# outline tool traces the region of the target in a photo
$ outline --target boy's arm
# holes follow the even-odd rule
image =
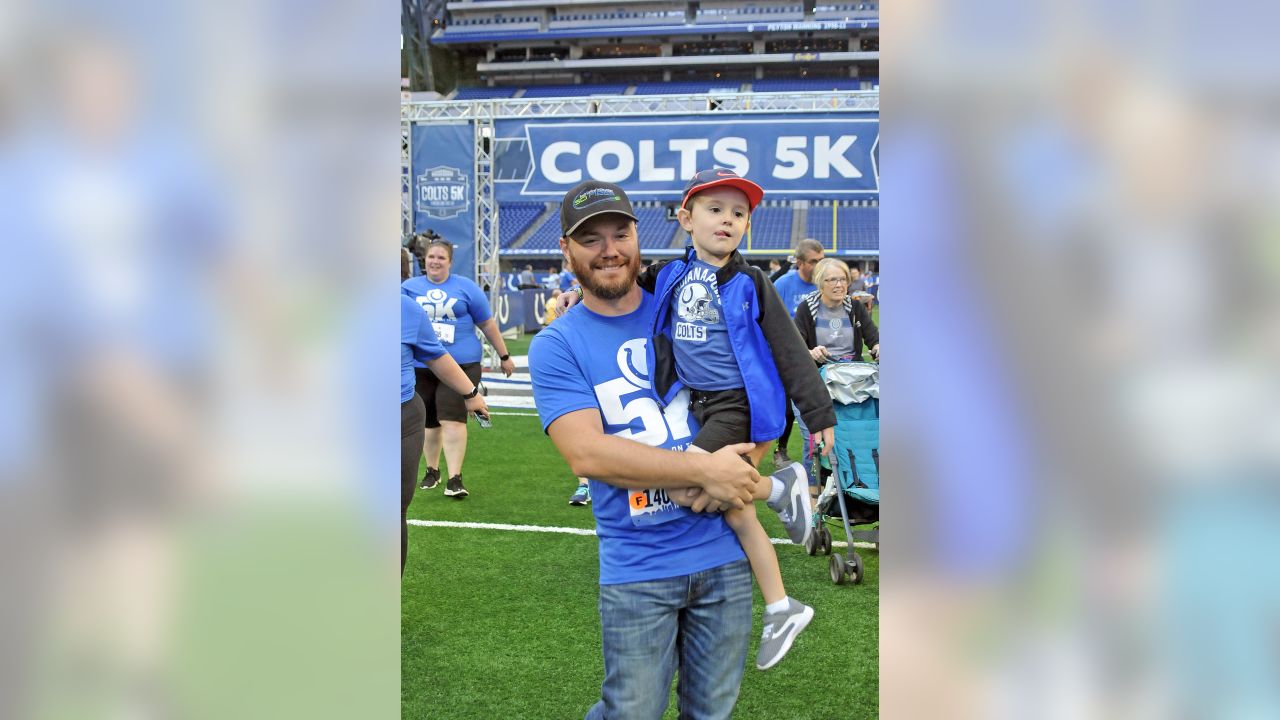
[[[699,500],[704,507],[713,499],[739,509],[752,500],[752,491],[759,479],[758,472],[738,456],[748,453],[755,445],[748,443],[727,446],[711,454],[679,452],[652,447],[632,440],[604,434],[598,410],[584,409],[566,413],[555,419],[547,428],[547,433],[576,476],[593,478],[626,489],[699,487],[705,492]],[[693,510],[703,510],[695,503]]]
[[[656,291],[656,285],[658,274],[662,267],[672,261],[669,259],[652,263],[642,270],[637,278],[637,284],[644,290],[652,294]]]
[[[760,325],[770,349],[786,394],[795,404],[806,426],[814,433],[835,426],[836,422],[831,399],[795,323],[777,295],[764,281],[762,272],[757,270],[752,274],[761,310]]]

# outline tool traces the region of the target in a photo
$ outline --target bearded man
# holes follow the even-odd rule
[[[561,205],[561,252],[583,288],[583,300],[534,337],[529,353],[534,398],[545,430],[576,476],[589,478],[599,546],[601,623],[605,674],[601,700],[587,711],[586,718],[661,718],[676,669],[680,672],[678,695],[681,718],[730,718],[739,691],[752,623],[752,580],[748,562],[735,535],[716,509],[744,507],[761,477],[738,457],[754,447],[748,443],[727,446],[712,454],[685,453],[698,428],[689,415],[687,398],[662,408],[652,396],[646,348],[657,299],[636,284],[640,261],[635,213],[623,189],[610,183],[587,181],[568,191]],[[690,509],[674,504],[666,490],[697,487],[703,491]]]

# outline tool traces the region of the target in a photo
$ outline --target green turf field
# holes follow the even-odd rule
[[[597,550],[594,536],[410,526],[408,562],[402,584],[402,718],[580,718],[598,698],[603,672],[597,604]],[[862,548],[867,577],[862,585],[835,586],[829,579],[826,556],[809,557],[800,546],[776,546],[788,593],[816,608],[816,617],[781,664],[766,672],[754,670],[755,641],[751,645],[735,718],[872,718],[878,715],[878,553]],[[472,496],[460,501],[443,497],[441,487],[416,493],[409,518],[587,528],[595,527],[588,507],[571,507],[566,502],[576,482],[533,416],[494,415],[494,428],[485,431],[472,424],[464,478]],[[785,537],[779,522],[767,509],[759,514],[771,536]],[[754,636],[759,636],[762,600],[756,591]],[[526,339],[508,344],[513,355],[526,352]],[[793,432],[791,455],[799,457],[799,432]],[[676,717],[673,700],[666,717]],[[763,473],[773,469],[766,458]],[[838,541],[844,531],[832,528]]]

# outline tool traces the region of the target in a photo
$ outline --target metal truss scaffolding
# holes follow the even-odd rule
[[[498,282],[499,262],[498,212],[494,198],[493,167],[490,145],[495,120],[510,118],[595,116],[615,117],[664,115],[709,116],[724,114],[843,112],[879,112],[879,91],[827,91],[822,92],[766,93],[705,93],[689,95],[627,96],[573,98],[547,98],[406,102],[401,105],[402,134],[401,155],[403,168],[402,191],[402,230],[407,238],[414,230],[411,128],[413,124],[444,120],[473,120],[475,148],[475,275],[483,286],[485,279],[491,279],[491,302],[496,303],[500,287]]]

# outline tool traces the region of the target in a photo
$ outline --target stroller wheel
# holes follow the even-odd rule
[[[830,555],[832,551],[832,535],[824,524],[820,530],[820,536],[819,540],[821,549],[823,554]]]
[[[840,554],[834,554],[829,559],[829,570],[830,576],[833,582],[838,585],[844,585],[846,576],[846,567],[844,559]]]
[[[854,584],[861,584],[864,574],[864,567],[862,559],[859,554],[854,553],[852,559],[852,563],[849,568]]]
[[[821,527],[819,525],[819,531],[811,532],[808,538],[806,538],[804,545],[806,551],[809,556],[813,556],[817,553],[819,541],[818,537]]]

